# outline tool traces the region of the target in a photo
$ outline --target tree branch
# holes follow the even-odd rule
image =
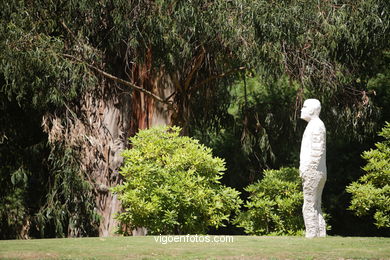
[[[184,90],[187,91],[189,88],[189,86],[194,75],[197,70],[201,67],[203,60],[204,60],[205,52],[204,48],[202,48],[201,53],[195,58],[193,67],[190,72],[185,82],[184,86]]]
[[[141,92],[153,98],[158,101],[168,105],[170,106],[172,104],[168,101],[158,96],[150,91],[136,85],[130,82],[117,77],[98,68],[71,55],[65,54],[63,54],[64,57],[69,58],[78,62],[83,63],[88,67],[94,70],[103,76],[114,81],[124,85]]]
[[[218,75],[214,75],[204,80],[198,84],[192,89],[195,90],[201,87],[201,86],[206,84],[213,80],[214,80],[225,77],[231,74],[235,73],[239,71],[246,70],[246,67],[238,67],[240,68],[233,69],[229,71]]]

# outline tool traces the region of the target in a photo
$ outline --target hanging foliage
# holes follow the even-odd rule
[[[19,173],[14,176],[27,176],[27,185],[15,181],[24,192],[15,192],[16,202],[12,204],[22,212],[21,216],[33,216],[40,208],[49,205],[44,194],[34,193],[35,203],[23,201],[30,193],[30,182],[37,181],[48,195],[55,185],[44,180],[54,169],[55,162],[67,151],[78,160],[68,159],[67,169],[56,171],[61,181],[69,172],[75,174],[72,178],[88,181],[90,187],[84,191],[95,198],[95,205],[101,216],[100,235],[108,235],[116,224],[112,217],[121,205],[108,188],[122,182],[116,171],[121,163],[120,151],[126,148],[128,137],[141,129],[160,124],[177,124],[183,126],[183,133],[207,133],[224,141],[238,138],[237,146],[231,146],[231,151],[242,151],[239,157],[248,158],[241,165],[249,165],[253,172],[238,174],[240,179],[257,171],[252,170],[275,165],[284,156],[287,163],[293,162],[292,152],[285,148],[280,149],[270,133],[280,132],[293,143],[295,134],[287,131],[290,123],[276,124],[280,120],[292,121],[305,96],[317,96],[322,101],[329,121],[344,122],[328,128],[331,135],[349,136],[360,141],[377,130],[375,120],[380,115],[371,98],[374,92],[367,89],[367,80],[384,68],[383,51],[389,47],[389,2],[384,0],[352,1],[243,1],[207,0],[185,1],[70,0],[12,1],[0,0],[0,86],[2,105],[9,114],[1,115],[0,140],[6,144],[4,152],[10,147],[20,145],[13,153],[20,155],[26,151],[23,140],[17,141],[11,132],[22,133],[28,126],[11,124],[18,116],[11,108],[18,106],[26,118],[33,113],[39,118],[33,124],[38,133],[42,122],[48,136],[31,135],[29,144],[40,148],[26,154],[41,154],[42,171],[36,171],[26,166],[25,159],[3,160],[1,166],[4,176],[1,186],[8,186],[15,171]],[[281,89],[290,98],[286,110],[271,113],[286,101],[272,103],[267,97],[251,104],[251,96],[263,89]],[[234,102],[236,95],[230,86],[242,89],[236,81],[250,78],[255,76],[259,79],[255,86],[261,90],[243,94],[248,102]],[[27,227],[28,217],[15,220]],[[227,110],[232,107],[238,107],[234,117]],[[79,163],[78,171],[73,165]],[[14,156],[21,159],[29,156]]]

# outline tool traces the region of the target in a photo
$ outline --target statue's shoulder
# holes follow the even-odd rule
[[[321,119],[319,118],[315,118],[317,119],[313,120],[313,124],[314,128],[315,128],[321,131],[326,131],[325,125]]]

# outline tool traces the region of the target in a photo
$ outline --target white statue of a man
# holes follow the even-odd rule
[[[326,130],[323,122],[319,117],[321,106],[320,102],[316,99],[307,99],[304,103],[301,112],[301,118],[309,123],[308,124],[304,132],[301,145],[300,158],[300,165],[299,169],[303,184],[303,193],[304,197],[303,214],[306,230],[305,236],[308,238],[319,237],[326,237],[326,225],[321,208],[321,198],[327,174],[326,165]]]

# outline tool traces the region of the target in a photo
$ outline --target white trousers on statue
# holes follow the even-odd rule
[[[302,174],[303,186],[303,192],[304,202],[302,211],[306,229],[305,237],[309,238],[318,237],[326,237],[326,224],[323,215],[321,207],[321,201],[322,193],[326,180],[326,173],[318,171],[307,171]]]

